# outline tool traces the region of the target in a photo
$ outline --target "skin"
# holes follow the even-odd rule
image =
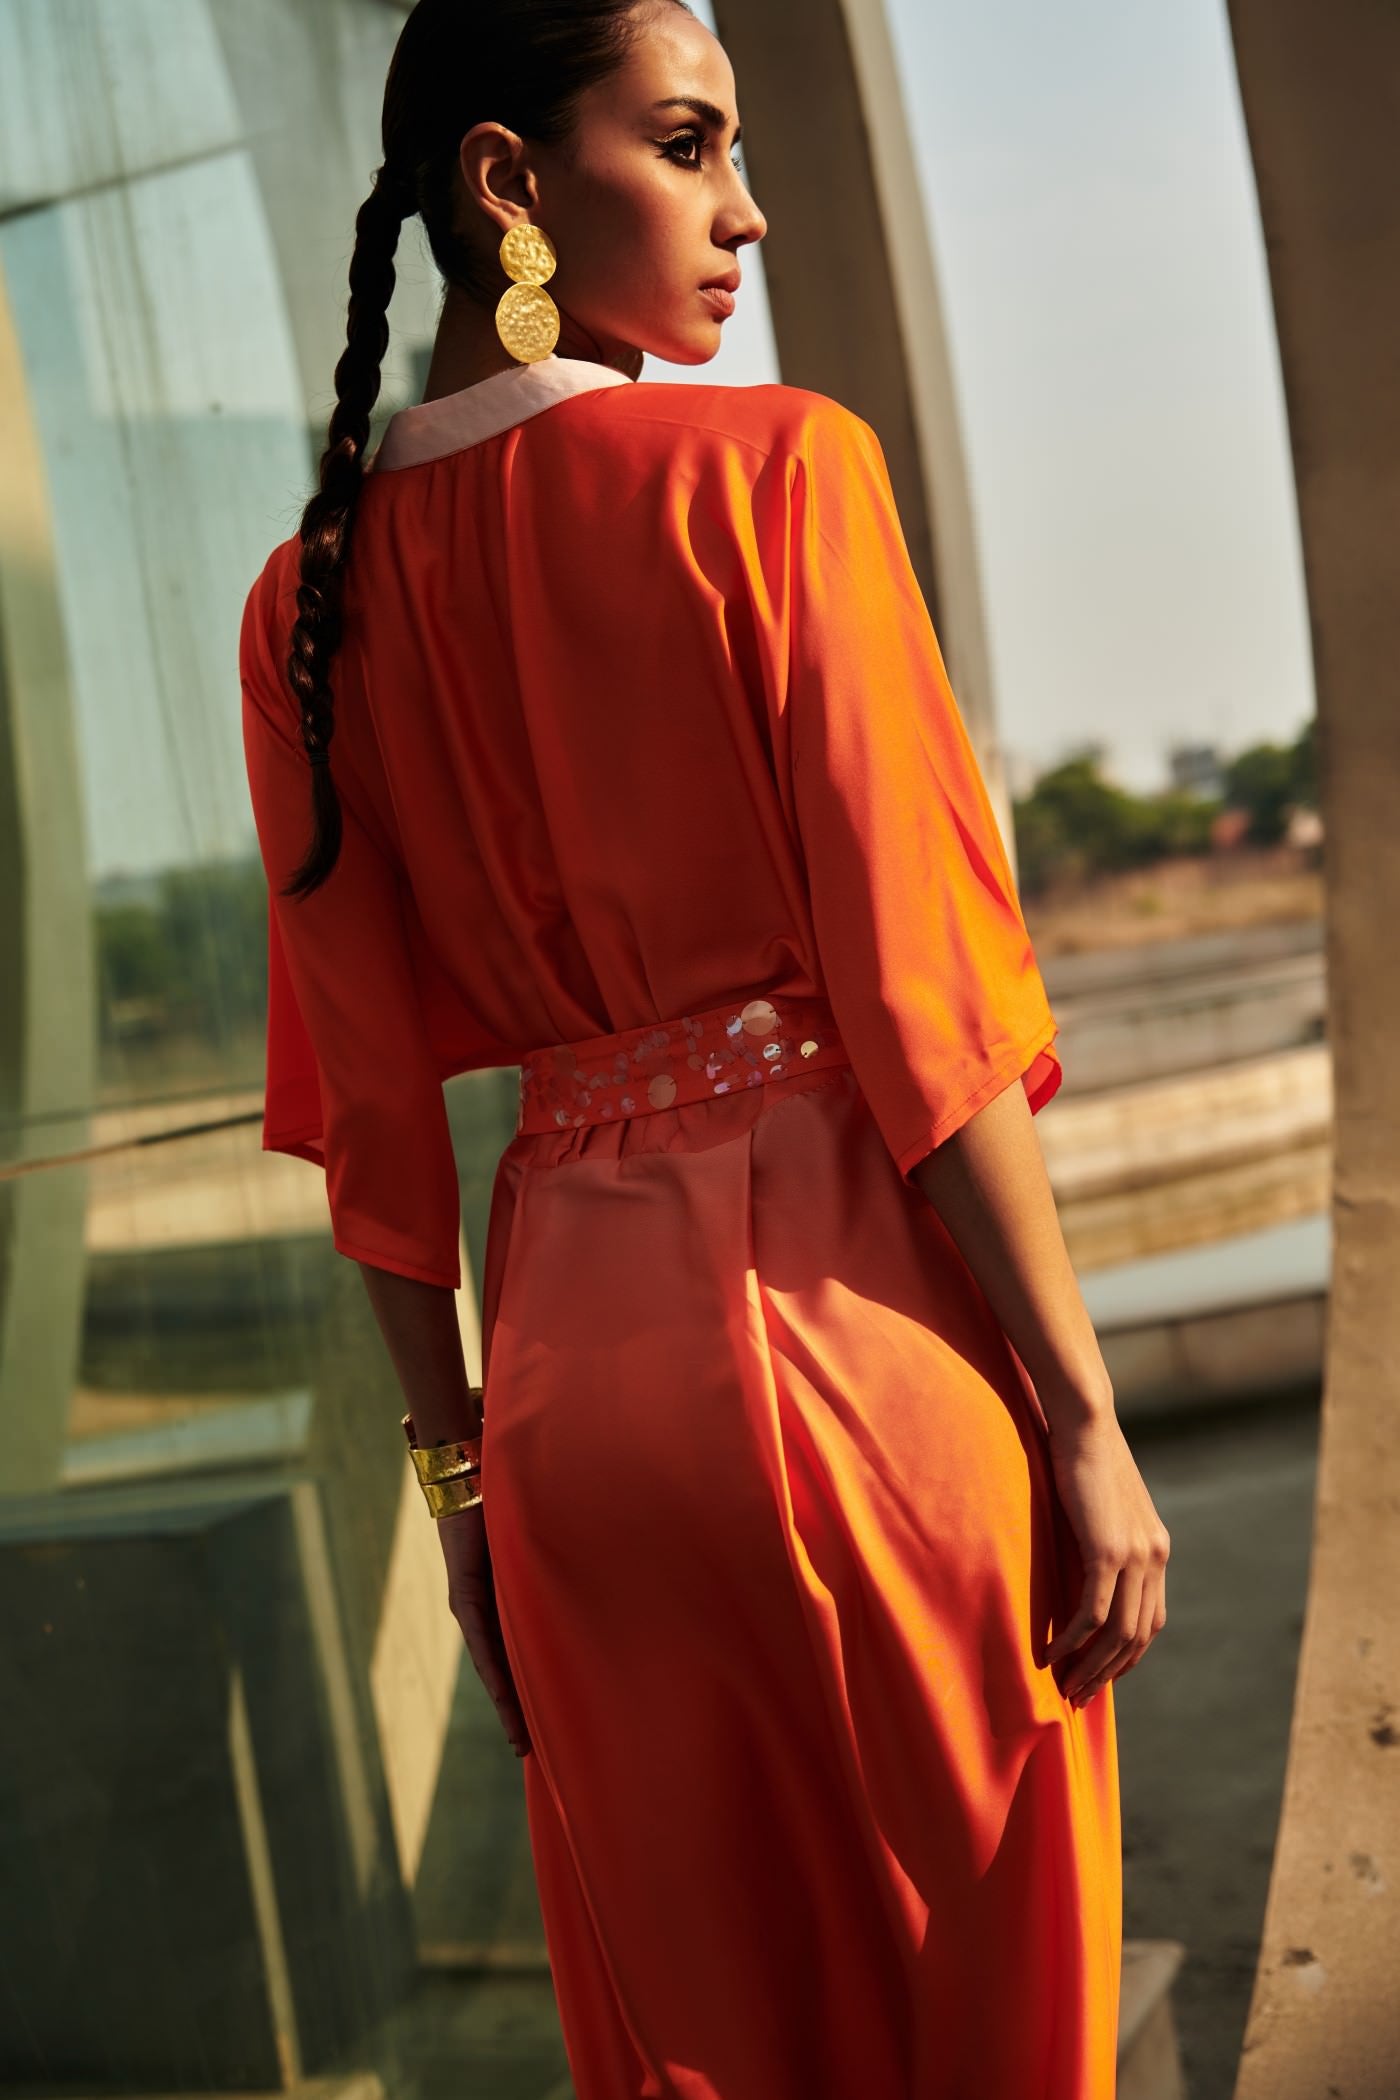
[[[576,135],[566,148],[546,149],[491,121],[475,125],[460,142],[460,226],[507,285],[495,255],[505,230],[526,220],[547,230],[559,254],[548,288],[562,318],[555,355],[606,362],[636,378],[645,354],[682,366],[706,363],[718,349],[723,321],[697,287],[732,268],[741,247],[763,237],[767,225],[730,157],[739,129],[732,71],[722,46],[704,25],[675,8],[644,11],[642,32],[625,66],[582,98]],[[916,1169],[913,1177],[944,1220],[1030,1377],[1047,1423],[1056,1485],[1085,1562],[1080,1606],[1046,1651],[1051,1666],[1073,1657],[1060,1689],[1087,1698],[1138,1661],[1165,1621],[1165,1571],[1170,1544],[1116,1420],[1110,1382],[1067,1252],[1024,1089],[1017,1080]],[[422,1444],[478,1435],[452,1291],[361,1263],[365,1286]],[[531,1748],[496,1612],[483,1512],[479,1506],[435,1521],[448,1572],[449,1600],[479,1675],[519,1756]],[[494,310],[448,288],[423,399],[458,391],[515,364],[496,334]],[[702,98],[722,114],[718,125],[686,108],[658,105],[674,97]]]
[[[1049,1431],[1049,1452],[1059,1500],[1080,1547],[1085,1576],[1077,1609],[1046,1649],[1051,1668],[1073,1657],[1059,1685],[1066,1696],[1083,1705],[1113,1678],[1135,1666],[1166,1621],[1166,1570],[1171,1543],[1134,1460],[1115,1412],[1111,1383],[1065,1244],[1046,1166],[1024,1087],[1018,1078],[914,1169],[912,1178],[938,1210],[1029,1377]]]

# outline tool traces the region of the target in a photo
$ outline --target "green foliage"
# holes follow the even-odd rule
[[[108,1044],[137,1029],[146,1037],[173,1034],[197,1038],[218,1050],[265,1015],[267,982],[267,887],[260,859],[253,857],[240,861],[164,871],[157,880],[152,901],[97,905],[95,928],[99,978],[101,1039]]]
[[[1241,752],[1225,769],[1226,800],[1230,806],[1247,811],[1250,821],[1247,837],[1251,844],[1276,844],[1285,834],[1289,809],[1294,801],[1294,758],[1290,748],[1266,742]]]
[[[1217,805],[1177,791],[1150,798],[1138,797],[1101,779],[1094,759],[1079,756],[1043,775],[1030,796],[1015,804],[1014,813],[1021,890],[1034,895],[1056,882],[1079,880],[1149,864],[1171,854],[1202,852],[1209,847],[1210,823]]]
[[[1230,763],[1225,772],[1226,799],[1231,806],[1245,810],[1250,818],[1248,837],[1252,843],[1271,844],[1285,836],[1290,811],[1295,807],[1318,808],[1318,792],[1315,717],[1309,719],[1291,745],[1265,743],[1247,748]]]
[[[1292,806],[1316,807],[1315,725],[1310,719],[1292,745],[1259,744],[1242,751],[1224,768],[1224,800],[1173,789],[1153,796],[1137,796],[1102,779],[1093,757],[1077,756],[1043,774],[1030,794],[1013,805],[1020,889],[1027,896],[1043,893],[1049,887],[1151,864],[1169,856],[1200,854],[1210,851],[1213,823],[1223,806],[1244,809],[1251,818],[1247,835],[1252,843],[1274,843],[1284,835]]]

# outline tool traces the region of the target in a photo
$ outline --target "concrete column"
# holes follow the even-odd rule
[[[770,224],[761,250],[783,381],[831,394],[866,419],[881,437],[913,562],[1009,849],[1014,846],[996,720],[976,542],[955,391],[930,233],[883,0],[806,0],[796,16],[789,0],[714,0],[717,29],[733,64],[753,191]]]
[[[56,563],[46,475],[4,272],[0,264],[0,648],[0,1136],[0,1493],[38,1492],[57,1484],[79,1351],[85,1275],[86,1171],[80,1166],[28,1172],[25,1162],[85,1145],[95,1069],[94,957],[81,788],[67,654],[55,587]]]
[[[1400,971],[1396,967],[1400,898],[1400,596],[1395,574],[1400,522],[1400,10],[1369,0],[1230,0],[1229,14],[1268,253],[1296,473],[1318,695],[1321,784],[1326,836],[1329,1027],[1335,1076],[1334,1252],[1312,1566],[1281,1821],[1236,2100],[1386,2100],[1395,2093],[1400,2051],[1400,1289]]]

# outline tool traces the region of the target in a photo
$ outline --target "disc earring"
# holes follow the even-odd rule
[[[555,270],[558,255],[547,233],[526,221],[509,228],[501,240],[499,254],[503,270],[513,281],[500,298],[495,311],[496,328],[502,344],[517,361],[534,362],[550,355],[560,334],[560,316],[554,301],[542,287]]]

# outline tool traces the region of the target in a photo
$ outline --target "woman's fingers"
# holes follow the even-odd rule
[[[1165,1589],[1165,1570],[1159,1568],[1144,1587],[1143,1611],[1134,1648],[1114,1674],[1119,1677],[1135,1666],[1166,1622]]]
[[[495,1706],[505,1732],[518,1756],[526,1756],[532,1745],[512,1677],[497,1609],[481,1506],[477,1505],[438,1520],[438,1530],[447,1569],[449,1606],[458,1623],[477,1674]]]
[[[477,1674],[493,1702],[506,1733],[518,1755],[525,1755],[530,1747],[528,1731],[511,1675],[492,1592],[484,1580],[473,1575],[450,1585],[449,1598]]]
[[[1050,1646],[1053,1659],[1071,1656],[1062,1688],[1065,1697],[1070,1697],[1088,1674],[1122,1646],[1121,1624],[1125,1574],[1124,1565],[1116,1557],[1104,1554],[1087,1566],[1080,1605],[1075,1615]]]
[[[528,1731],[511,1676],[494,1608],[489,1606],[482,1592],[468,1589],[454,1609],[477,1674],[496,1708],[506,1733],[518,1755],[526,1754],[530,1746]]]
[[[1080,1604],[1074,1615],[1052,1640],[1047,1650],[1047,1662],[1053,1665],[1065,1655],[1076,1652],[1085,1641],[1098,1633],[1108,1623],[1120,1571],[1120,1563],[1106,1556],[1086,1565]]]
[[[1085,1705],[1109,1682],[1125,1673],[1139,1662],[1166,1621],[1165,1594],[1165,1567],[1154,1562],[1148,1565],[1141,1584],[1138,1608],[1131,1635],[1114,1654],[1094,1661],[1091,1656],[1084,1658],[1082,1666],[1078,1658],[1064,1693],[1077,1704]]]
[[[1047,1646],[1047,1661],[1054,1666],[1069,1658],[1062,1693],[1080,1705],[1129,1663],[1139,1659],[1165,1617],[1162,1601],[1170,1538],[1155,1509],[1115,1415],[1077,1423],[1051,1433],[1050,1454],[1057,1496],[1079,1546],[1085,1576],[1078,1610]]]
[[[1110,1609],[1099,1637],[1081,1654],[1077,1654],[1065,1681],[1064,1696],[1077,1703],[1103,1675],[1110,1672],[1116,1662],[1128,1649],[1135,1636],[1140,1616],[1144,1575],[1140,1566],[1131,1561],[1119,1570]]]

